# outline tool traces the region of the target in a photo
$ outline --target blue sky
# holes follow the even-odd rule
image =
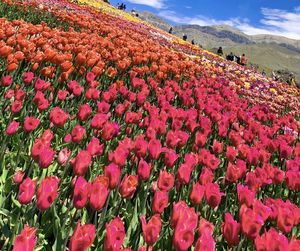
[[[216,25],[227,24],[239,29],[249,35],[264,34],[269,34],[280,35],[295,39],[300,39],[300,0],[212,0],[154,0],[150,1],[144,0],[125,0],[121,1],[115,0],[111,0],[111,3],[115,5],[120,2],[127,4],[127,10],[135,9],[140,11],[144,10],[148,10],[166,19],[171,25],[182,24]]]

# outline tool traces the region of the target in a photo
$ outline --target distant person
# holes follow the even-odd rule
[[[235,60],[234,61],[239,64],[241,64],[241,57],[239,56],[235,56]]]
[[[247,63],[247,59],[244,53],[241,58],[241,65],[245,66]]]
[[[272,71],[272,78],[274,81],[278,81],[279,80],[279,76],[277,75],[275,71]]]
[[[185,33],[183,36],[183,40],[186,41],[187,39],[187,35]]]
[[[173,27],[170,27],[169,32],[169,34],[172,34],[173,32]]]
[[[137,17],[139,17],[139,15],[133,8],[131,11],[131,15]]]
[[[126,5],[123,3],[119,4],[118,2],[117,7],[119,10],[126,10]]]
[[[218,47],[220,48],[218,49],[217,53],[219,56],[223,56],[223,51],[222,47]]]
[[[192,39],[191,44],[194,45],[195,45],[194,39]]]
[[[293,73],[292,72],[289,76],[289,84],[294,87],[296,87],[296,82],[295,77]]]
[[[266,73],[264,69],[263,69],[261,73],[261,75],[266,76]]]
[[[234,61],[234,55],[232,51],[230,54],[226,56],[226,59],[230,61]]]

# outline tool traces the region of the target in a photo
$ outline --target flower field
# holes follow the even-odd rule
[[[153,27],[99,0],[26,0],[20,1],[0,0],[0,188],[0,249],[19,251],[44,250],[165,251],[255,250],[262,251],[300,251],[300,91],[283,83],[275,82],[249,69],[223,59]]]

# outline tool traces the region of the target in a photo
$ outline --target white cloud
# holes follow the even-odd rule
[[[160,11],[159,15],[169,20],[179,24],[196,24],[201,26],[205,26],[218,25],[224,24],[232,26],[240,30],[249,35],[265,34],[269,34],[283,36],[294,39],[300,39],[300,6],[296,6],[293,11],[280,10],[278,9],[262,8],[261,11],[263,17],[260,21],[260,24],[257,26],[252,25],[248,19],[242,19],[238,17],[227,19],[229,20],[220,20],[200,15],[192,17],[182,17],[173,11],[166,10],[164,11]]]
[[[129,2],[136,4],[144,5],[152,7],[156,9],[161,9],[165,7],[164,0],[150,0],[152,1],[146,0],[126,0]]]

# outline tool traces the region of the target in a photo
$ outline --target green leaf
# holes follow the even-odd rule
[[[11,196],[11,198],[14,204],[19,208],[21,208],[21,205],[19,201],[14,198],[14,196]]]
[[[126,237],[124,241],[124,246],[126,247],[132,239],[133,238],[131,238],[134,233],[135,232],[137,227],[139,223],[138,215],[137,211],[138,205],[138,199],[136,199],[134,210],[133,215],[132,213],[132,218],[128,230],[127,228]]]

